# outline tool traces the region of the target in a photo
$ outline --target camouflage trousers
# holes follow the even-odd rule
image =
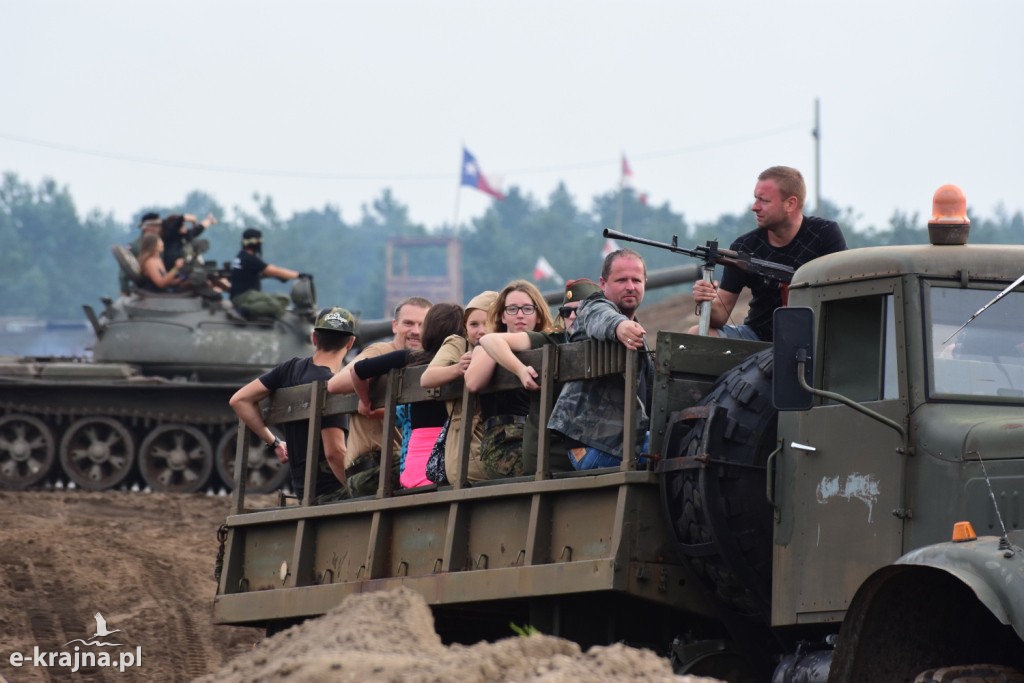
[[[380,465],[375,464],[367,468],[347,476],[341,499],[353,498],[365,496],[375,495],[379,487]],[[398,453],[394,453],[392,465],[392,485],[393,489],[399,488],[400,465]],[[358,457],[353,463],[359,462],[360,458],[370,457],[375,459],[379,464],[380,458],[380,452],[375,452]]]
[[[488,479],[495,479],[507,477],[521,476],[524,472],[523,463],[523,438],[525,425],[520,423],[499,425],[492,427],[484,432],[480,449],[480,459],[485,473]]]

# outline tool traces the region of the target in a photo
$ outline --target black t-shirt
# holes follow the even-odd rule
[[[769,244],[766,231],[760,228],[740,236],[731,245],[732,250],[747,253],[756,258],[796,268],[818,257],[847,249],[845,239],[837,222],[811,216],[804,216],[801,226],[793,240],[784,247],[775,247]],[[752,328],[762,341],[773,341],[773,310],[783,305],[783,284],[733,267],[726,266],[719,286],[724,290],[738,295],[745,286],[751,290],[753,296],[745,323]]]
[[[259,377],[262,384],[271,391],[330,379],[333,373],[329,368],[313,364],[312,358],[292,358]],[[297,496],[302,497],[304,490],[306,453],[308,446],[308,422],[300,420],[282,423],[281,427],[287,443],[292,483],[293,488]],[[327,464],[322,443],[319,452],[320,469],[317,475],[317,496],[337,491],[342,486]],[[341,428],[348,434],[348,415],[344,414],[324,415],[321,421],[321,428]]]
[[[251,290],[261,291],[261,275],[268,265],[259,257],[242,249],[236,256],[231,265],[230,281],[231,285],[230,298],[234,299],[244,293]]]

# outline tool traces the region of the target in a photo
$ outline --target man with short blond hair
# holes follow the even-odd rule
[[[837,222],[802,214],[807,187],[799,170],[784,166],[773,166],[758,175],[752,208],[759,228],[738,237],[731,245],[732,250],[749,254],[755,258],[796,268],[818,257],[846,249],[845,239]],[[711,302],[711,324],[709,335],[753,340],[773,341],[773,310],[786,304],[788,285],[726,265],[721,283],[698,280],[692,289],[695,303]],[[729,324],[731,314],[744,287],[751,289],[752,297],[748,315],[742,325]],[[699,329],[695,326],[688,331],[695,335]]]

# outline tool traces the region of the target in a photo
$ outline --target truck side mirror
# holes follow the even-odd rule
[[[798,360],[804,361],[804,379],[809,386],[813,380],[814,313],[810,307],[784,307],[774,310],[774,362],[772,402],[778,411],[799,411],[811,409],[814,396],[803,388],[798,379]]]

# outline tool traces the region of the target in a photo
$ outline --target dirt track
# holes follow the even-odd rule
[[[259,630],[213,626],[209,617],[215,588],[213,569],[217,547],[215,531],[227,513],[229,498],[119,492],[0,492],[0,632],[5,634],[0,652],[0,673],[13,681],[81,680],[98,681],[185,681],[216,670],[227,660],[249,649],[263,636]],[[94,668],[73,674],[61,667],[37,667],[30,662],[34,646],[44,651],[72,650],[62,646],[76,639],[87,639],[95,632],[94,613],[100,612],[111,630],[120,628],[119,641],[124,647],[102,648],[114,653],[141,648],[143,666],[124,671]],[[11,652],[28,653],[28,661],[18,669],[10,665]]]

